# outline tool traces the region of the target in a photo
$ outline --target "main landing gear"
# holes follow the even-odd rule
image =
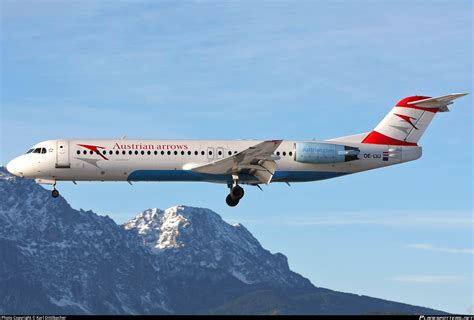
[[[232,207],[236,206],[243,197],[244,195],[244,189],[237,184],[238,178],[239,177],[233,176],[233,183],[229,185],[229,195],[227,195],[226,200],[227,205],[231,206]]]

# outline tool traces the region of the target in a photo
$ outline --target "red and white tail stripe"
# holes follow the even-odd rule
[[[444,96],[432,98],[424,96],[411,96],[401,100],[396,105],[390,112],[377,126],[374,130],[365,137],[362,143],[373,144],[395,145],[406,146],[416,146],[419,140],[437,112],[443,112],[448,111],[447,106],[455,99],[465,95],[466,94],[452,94]]]

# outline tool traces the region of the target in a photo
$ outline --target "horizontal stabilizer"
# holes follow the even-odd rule
[[[452,104],[452,101],[463,96],[467,95],[469,93],[456,93],[452,94],[436,97],[409,102],[406,104],[418,107],[427,108],[431,109],[431,108],[435,109],[437,108],[439,112],[445,112],[450,110],[446,107],[451,104]]]

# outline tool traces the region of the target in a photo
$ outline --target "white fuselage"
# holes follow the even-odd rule
[[[83,139],[71,139],[69,140],[51,140],[42,142],[32,147],[32,151],[16,158],[8,164],[7,169],[17,175],[37,179],[38,182],[55,184],[56,181],[203,181],[228,184],[232,183],[232,174],[212,174],[193,172],[193,168],[233,156],[263,141],[253,140],[173,140]],[[320,143],[341,145],[354,147],[360,150],[357,160],[346,162],[322,163],[303,163],[296,160],[296,143],[314,143],[318,141],[282,141],[273,154],[277,167],[271,182],[300,182],[320,180],[391,165],[418,159],[421,155],[421,146],[394,146],[331,141],[319,141]],[[254,176],[245,173],[239,174],[239,183],[248,184],[260,184]]]
[[[225,202],[230,206],[236,206],[245,194],[240,184],[258,185],[273,182],[302,182],[322,180],[415,160],[421,157],[422,148],[417,145],[419,140],[434,117],[436,113],[449,111],[448,107],[452,101],[465,95],[465,93],[456,93],[431,98],[426,96],[409,96],[399,101],[373,131],[323,141],[247,140],[139,140],[117,139],[70,139],[45,141],[36,145],[25,154],[14,159],[7,164],[7,170],[13,174],[34,179],[39,183],[53,184],[52,197],[59,197],[59,192],[55,187],[57,181],[174,181],[201,181],[226,184],[230,188]]]

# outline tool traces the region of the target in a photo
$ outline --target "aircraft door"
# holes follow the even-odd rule
[[[58,140],[56,144],[56,163],[55,167],[58,168],[70,168],[69,149],[69,141],[67,140]]]

